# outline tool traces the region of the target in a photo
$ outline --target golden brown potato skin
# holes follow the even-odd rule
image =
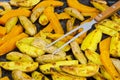
[[[35,38],[34,37],[30,37],[28,38],[24,38],[18,41],[17,41],[16,45],[17,47],[21,52],[26,54],[32,57],[37,57],[44,54],[46,52],[44,51],[43,50],[38,48],[34,46],[32,46],[32,42],[33,42]]]
[[[46,7],[41,7],[36,9],[32,12],[32,13],[30,17],[30,19],[32,22],[33,23],[38,19],[43,12],[45,8]]]
[[[30,75],[32,75],[32,79],[33,78],[36,80],[44,80],[42,79],[46,80],[49,80],[49,78],[48,78],[43,74],[37,71],[35,71]]]
[[[13,70],[12,73],[12,78],[15,80],[34,80],[34,79],[25,73],[19,70]]]
[[[81,45],[81,49],[84,50],[89,49],[93,51],[96,51],[98,43],[101,41],[102,35],[102,31],[100,29],[96,29],[94,30],[87,35],[83,41]]]
[[[72,75],[62,72],[56,71],[55,69],[51,68],[50,72],[51,71],[52,80],[86,80],[86,78],[82,77],[80,77]]]
[[[25,32],[31,36],[35,35],[37,32],[36,26],[33,24],[32,23],[27,17],[23,16],[19,16],[18,19],[19,17],[20,22],[23,26],[25,30]]]
[[[17,61],[26,62],[33,62],[33,61],[32,57],[29,56],[25,54],[18,52],[14,52],[16,51],[12,52],[11,52],[6,55],[6,59],[13,61]]]
[[[64,66],[60,66],[60,69],[65,72],[73,75],[84,77],[89,77],[94,75],[98,72],[99,68],[99,65],[98,65],[91,63],[89,64],[80,64],[76,65]]]
[[[10,0],[10,4],[16,6],[18,6],[21,7],[19,6],[24,7],[32,7],[41,1],[42,0]]]
[[[46,74],[50,74],[50,68],[54,68],[59,71],[60,71],[60,68],[59,67],[63,65],[77,65],[78,64],[78,60],[72,60],[68,61],[58,61],[53,63],[43,64],[45,65],[40,65],[39,67],[42,73]]]
[[[0,62],[0,66],[5,69],[8,70],[17,70],[15,69],[20,70],[24,72],[31,72],[37,69],[38,67],[38,62],[25,62],[15,61],[12,61],[8,62]]]
[[[78,19],[82,21],[84,20],[84,18],[82,14],[76,9],[71,7],[68,7],[64,9],[65,12],[72,16],[73,16]]]
[[[112,61],[118,72],[120,73],[120,60],[115,58],[111,58]]]
[[[9,33],[16,24],[18,20],[18,17],[13,17],[11,18],[7,21],[5,25],[7,33]]]

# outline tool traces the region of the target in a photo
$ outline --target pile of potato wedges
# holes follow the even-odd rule
[[[109,6],[106,0],[89,0],[89,5],[82,3],[82,0],[11,0],[8,2],[0,2],[0,59],[0,80],[120,80],[120,15],[117,13],[112,14],[109,18],[105,19],[98,23],[93,25],[92,29],[86,32],[73,41],[68,45],[55,54],[52,53],[83,30],[82,28],[66,37],[49,47],[45,47],[66,33],[79,26],[80,25],[90,21],[97,15],[102,12],[106,10]],[[11,73],[6,76],[7,71]]]

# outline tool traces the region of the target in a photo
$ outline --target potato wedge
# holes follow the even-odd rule
[[[100,41],[102,37],[102,33],[100,29],[96,29],[94,30],[87,35],[83,41],[81,45],[81,49],[84,50],[89,49],[93,51],[96,51],[97,47],[97,45]]]
[[[108,9],[109,6],[103,3],[96,2],[101,0],[99,0],[95,1],[90,1],[90,2],[93,6],[101,11],[105,11],[107,7]]]
[[[5,24],[6,30],[8,34],[11,30],[16,24],[18,20],[18,18],[17,17],[13,17],[9,19]]]
[[[35,38],[34,37],[30,37],[28,38],[24,38],[18,41],[17,41],[16,45],[17,47],[21,52],[26,54],[32,57],[37,57],[44,54],[45,52],[41,49],[38,48],[34,46],[32,46],[32,42],[33,42]]]
[[[120,57],[120,42],[119,37],[120,39],[120,33],[118,33],[114,36],[112,36],[110,46],[110,54],[114,57]]]
[[[54,68],[59,71],[60,71],[60,68],[59,67],[63,65],[77,65],[78,64],[78,60],[72,60],[70,61],[59,61],[54,63],[50,63],[42,65],[39,66],[40,71],[45,74],[50,74],[50,68]]]
[[[66,24],[66,28],[67,32],[71,31],[72,30],[78,26],[74,26],[74,24],[76,19],[77,18],[73,17],[69,19]],[[75,36],[73,35],[77,34],[77,31],[76,31],[71,34],[69,35],[71,36]]]
[[[23,62],[15,61],[12,61],[8,62],[0,62],[0,66],[5,69],[8,70],[17,70],[15,69],[20,70],[24,72],[31,72],[37,69],[38,67],[38,62]]]
[[[79,64],[77,65],[73,65],[65,66],[67,65],[63,66],[60,66],[60,69],[65,72],[69,74],[76,75],[74,76],[88,77],[95,75],[98,71],[99,69],[99,65],[93,64]]]
[[[51,77],[52,75],[52,80],[63,80],[61,79],[66,80],[73,80],[71,77],[63,75],[56,71],[51,69],[51,75],[52,73]]]
[[[117,35],[117,31],[107,27],[99,24],[96,24],[95,26],[96,28],[101,30],[102,32],[103,33],[111,36],[115,36],[116,33]]]
[[[105,0],[92,0],[90,1],[94,1],[101,4],[107,4],[107,1]]]
[[[19,70],[13,70],[12,73],[12,78],[15,80],[35,80],[27,74]]]
[[[57,47],[58,47],[58,48],[62,46],[62,45],[66,43],[62,41],[58,41],[58,42],[53,45]],[[62,50],[65,51],[69,51],[70,49],[70,45],[65,46]]]
[[[46,15],[44,13],[40,15],[39,19],[39,23],[44,26],[48,24],[49,22],[49,21]]]
[[[14,6],[18,6],[27,7],[32,7],[41,1],[42,0],[10,0],[10,4]]]
[[[19,42],[24,43],[30,45],[31,45],[31,44],[34,40],[36,38],[32,37],[26,37],[28,38],[24,38],[20,40],[19,41]]]
[[[28,62],[33,62],[33,59],[29,56],[25,54],[19,53],[21,52],[17,52],[13,51],[15,52],[11,52],[6,55],[6,59],[8,60],[15,61]]]
[[[8,2],[0,2],[0,6],[4,8],[4,10],[11,10],[12,8]]]
[[[41,73],[37,71],[35,71],[31,74],[33,79],[36,80],[44,80],[42,79],[46,80],[49,80],[49,78],[48,78],[44,75]]]
[[[115,58],[111,58],[112,61],[118,72],[120,73],[120,60]]]
[[[120,24],[120,15],[116,13],[117,14],[115,14],[111,17],[113,21],[114,21],[119,24]]]
[[[100,74],[102,73],[97,72],[99,73],[97,73],[94,75],[93,76],[94,79],[97,80],[107,80],[103,77],[104,76]]]
[[[109,73],[108,73],[104,67],[105,66],[100,66],[100,72],[104,77],[105,78],[108,80],[113,80]]]
[[[87,60],[85,56],[81,50],[79,44],[75,41],[74,41],[70,43],[72,50],[73,54],[78,61],[82,64],[86,64],[87,62]]]
[[[119,31],[120,31],[120,24],[119,24],[116,22],[109,19],[106,19],[102,21],[98,24],[103,25],[114,30]]]
[[[87,80],[87,78],[85,77],[76,76],[69,74],[66,73],[61,71],[58,71],[58,73],[62,74],[62,75],[70,77],[74,80]]]
[[[36,26],[33,24],[32,23],[27,17],[23,16],[19,16],[18,19],[19,17],[20,22],[23,26],[25,28],[25,32],[31,36],[35,35],[37,32]]]
[[[73,60],[73,57],[72,52],[70,55],[66,55],[66,60]]]
[[[42,55],[36,58],[36,61],[40,63],[41,64],[51,63],[59,61],[62,61],[66,59],[66,56],[55,55],[51,54],[45,54],[47,55]]]
[[[103,65],[102,64],[100,60],[100,55],[96,52],[92,51],[88,49],[86,49],[85,52],[85,54],[87,58],[89,61],[99,65]]]
[[[45,41],[46,40],[41,38],[41,37],[36,37],[34,41],[33,40],[32,45],[38,48],[43,50],[47,53],[52,53],[58,48],[54,46],[51,46],[47,48],[46,47],[49,43]],[[64,51],[60,50],[60,51],[55,54],[57,54],[61,56],[65,56],[66,54]]]
[[[73,29],[74,23],[76,18],[72,17],[74,18],[71,18],[67,21],[66,26],[67,32],[71,31]],[[71,33],[71,35],[72,35],[72,34]]]
[[[0,13],[3,12],[3,9],[0,9]]]
[[[70,15],[82,21],[84,20],[84,18],[82,14],[76,9],[75,8],[67,7],[69,8],[65,8],[64,11]]]
[[[87,19],[91,19],[97,16],[99,14],[97,12],[91,13],[87,12],[89,13],[80,13],[85,17],[91,17],[89,18]],[[85,21],[86,23],[86,20]],[[84,24],[84,21],[83,22]]]
[[[1,1],[0,3],[0,7],[4,8],[4,10],[0,12],[0,15],[3,15],[7,12],[12,9],[12,8],[8,2],[5,2]]]
[[[50,70],[52,75],[50,76],[52,76],[52,80],[86,80],[86,78],[76,76],[70,75],[65,73],[59,72],[51,68],[51,70]]]
[[[30,15],[30,19],[32,22],[33,23],[37,20],[42,13],[44,11],[45,7],[42,7],[38,8],[32,12],[31,17]]]

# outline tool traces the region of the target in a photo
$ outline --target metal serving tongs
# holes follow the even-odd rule
[[[93,24],[97,23],[106,18],[107,18],[114,13],[120,9],[120,1],[119,1],[117,2],[110,7],[105,10],[105,11],[98,15],[92,20],[90,22],[86,22],[86,23],[81,25],[67,33],[59,38],[53,42],[46,46],[47,48],[51,46],[65,37],[74,32],[81,28],[83,28],[83,31],[79,33],[70,40],[63,45],[52,53],[55,54],[58,52],[67,45],[73,41],[81,35],[91,29]]]

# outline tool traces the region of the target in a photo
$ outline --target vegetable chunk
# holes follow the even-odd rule
[[[38,67],[38,62],[23,62],[15,61],[12,61],[8,62],[0,62],[0,66],[5,69],[8,70],[17,70],[15,69],[20,70],[24,72],[31,72],[37,69]]]

